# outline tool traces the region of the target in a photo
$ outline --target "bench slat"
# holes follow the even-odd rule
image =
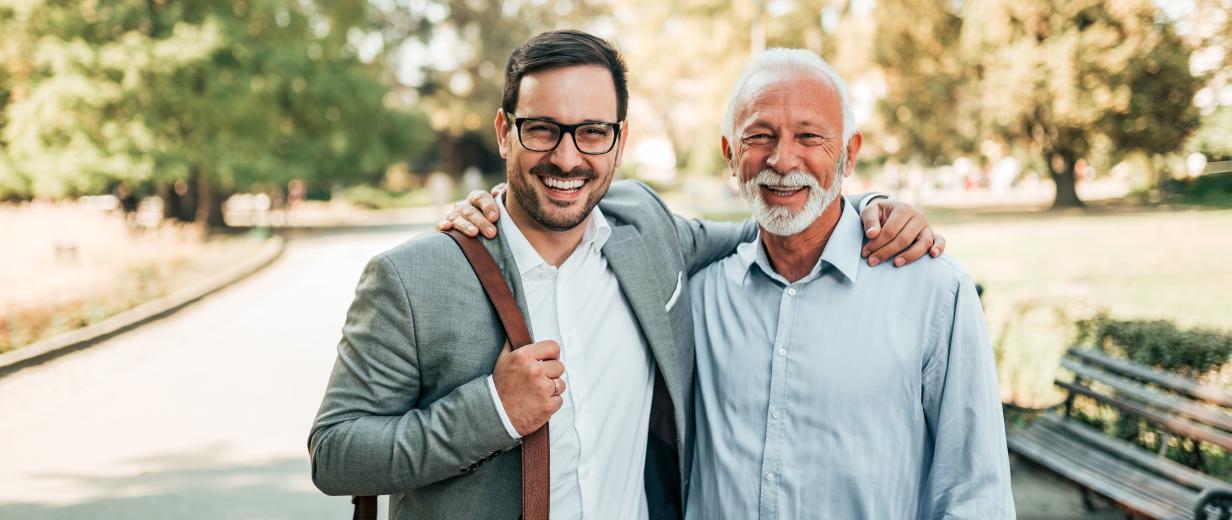
[[[1195,439],[1211,443],[1228,450],[1232,450],[1232,435],[1203,425],[1193,423],[1175,416],[1159,413],[1140,405],[1100,393],[1083,386],[1057,380],[1055,384],[1072,392],[1089,397],[1101,402],[1131,413],[1176,433]]]
[[[1024,429],[1013,429],[1008,437],[1010,449],[1044,466],[1057,474],[1115,502],[1121,507],[1137,515],[1162,519],[1187,518],[1190,510],[1197,499],[1197,494],[1158,477],[1152,478],[1141,471],[1135,472],[1132,464],[1118,460],[1069,438],[1034,426]]]
[[[1178,413],[1206,424],[1218,427],[1226,431],[1232,431],[1232,415],[1206,407],[1190,400],[1149,390],[1138,383],[1094,367],[1083,365],[1073,360],[1063,359],[1060,365],[1080,376],[1100,382],[1114,388],[1119,393],[1154,406]]]
[[[1073,436],[1109,452],[1199,491],[1214,487],[1226,488],[1232,486],[1228,483],[1171,460],[1146,451],[1128,442],[1113,438],[1092,428],[1073,420],[1064,420],[1054,415],[1046,415],[1039,419],[1044,425],[1065,435]]]
[[[1068,350],[1069,354],[1126,376],[1159,385],[1189,396],[1198,399],[1227,407],[1232,407],[1232,395],[1220,388],[1208,385],[1202,385],[1178,376],[1112,357],[1095,349],[1081,348],[1074,347]]]

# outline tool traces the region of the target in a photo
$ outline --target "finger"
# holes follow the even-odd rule
[[[492,188],[491,191],[492,196],[494,197],[498,196],[505,191],[507,187],[507,183],[501,182],[503,183],[499,183]]]
[[[552,360],[559,359],[560,352],[560,348],[558,343],[552,340],[547,340],[530,344],[522,348],[528,349],[528,353],[536,360]]]
[[[946,245],[946,240],[943,235],[935,234],[935,240],[933,246],[930,250],[931,256],[935,257],[939,257],[945,251]]]
[[[471,192],[467,199],[471,204],[479,210],[488,222],[496,222],[499,218],[499,210],[493,194],[480,190],[476,190]]]
[[[867,205],[861,213],[861,218],[866,237],[871,238],[877,237],[880,231],[880,206],[875,202]]]
[[[475,237],[479,234],[479,229],[462,215],[457,215],[451,219],[452,224],[454,229],[456,229],[471,237]]]
[[[869,265],[874,266],[889,259],[902,252],[909,246],[926,226],[924,218],[913,218],[905,223],[901,231],[894,234],[894,238],[880,248],[873,250],[869,257]],[[887,233],[889,229],[887,226]]]
[[[512,352],[512,348],[510,343],[507,339],[503,345],[501,351],[501,355],[507,354]]]
[[[548,406],[547,411],[551,414],[553,414],[561,408],[563,404],[563,398],[559,396],[552,396],[548,401]]]
[[[545,376],[549,378],[559,378],[563,375],[565,368],[563,364],[558,360],[546,360],[542,362],[542,368]]]
[[[436,225],[436,231],[446,231],[453,228],[452,221],[446,219],[439,221]]]
[[[495,226],[482,214],[480,210],[472,206],[465,206],[461,212],[463,217],[466,219],[469,225],[482,231],[487,238],[493,238],[496,233]]]
[[[908,205],[904,205],[894,204],[888,217],[881,224],[881,229],[877,237],[872,239],[864,247],[861,255],[870,256],[872,252],[876,251],[884,247],[901,233],[905,224],[912,218],[915,210]]]
[[[904,251],[898,254],[894,261],[895,267],[901,267],[913,262],[921,258],[928,253],[929,249],[933,242],[932,229],[926,226],[913,243]]]
[[[556,396],[560,396],[564,394],[567,388],[567,384],[563,378],[556,378],[554,380],[558,386]]]

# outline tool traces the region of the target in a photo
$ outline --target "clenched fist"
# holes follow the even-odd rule
[[[542,427],[563,404],[561,395],[565,390],[565,383],[562,378],[564,367],[560,360],[560,346],[554,341],[549,340],[532,343],[513,351],[507,341],[497,360],[493,375],[493,381],[507,416],[520,436],[524,437]]]

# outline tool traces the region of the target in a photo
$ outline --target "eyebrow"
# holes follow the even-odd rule
[[[534,119],[545,120],[560,124],[568,124],[570,123],[565,123],[555,118],[547,116],[535,115],[530,115],[526,116],[520,116],[525,119]],[[617,121],[613,121],[590,118],[588,118],[572,124],[606,123],[607,124],[617,124]]]

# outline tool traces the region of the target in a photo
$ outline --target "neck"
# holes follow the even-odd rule
[[[774,235],[762,228],[761,240],[773,269],[788,282],[798,281],[810,273],[819,260],[829,239],[837,225],[845,200],[841,197],[837,197],[810,226],[798,234],[787,236]]]
[[[553,266],[560,266],[572,253],[580,243],[583,237],[590,214],[578,225],[568,230],[562,231],[557,231],[546,228],[531,216],[517,199],[506,191],[505,198],[505,206],[513,222],[523,234],[534,249],[547,263]]]

